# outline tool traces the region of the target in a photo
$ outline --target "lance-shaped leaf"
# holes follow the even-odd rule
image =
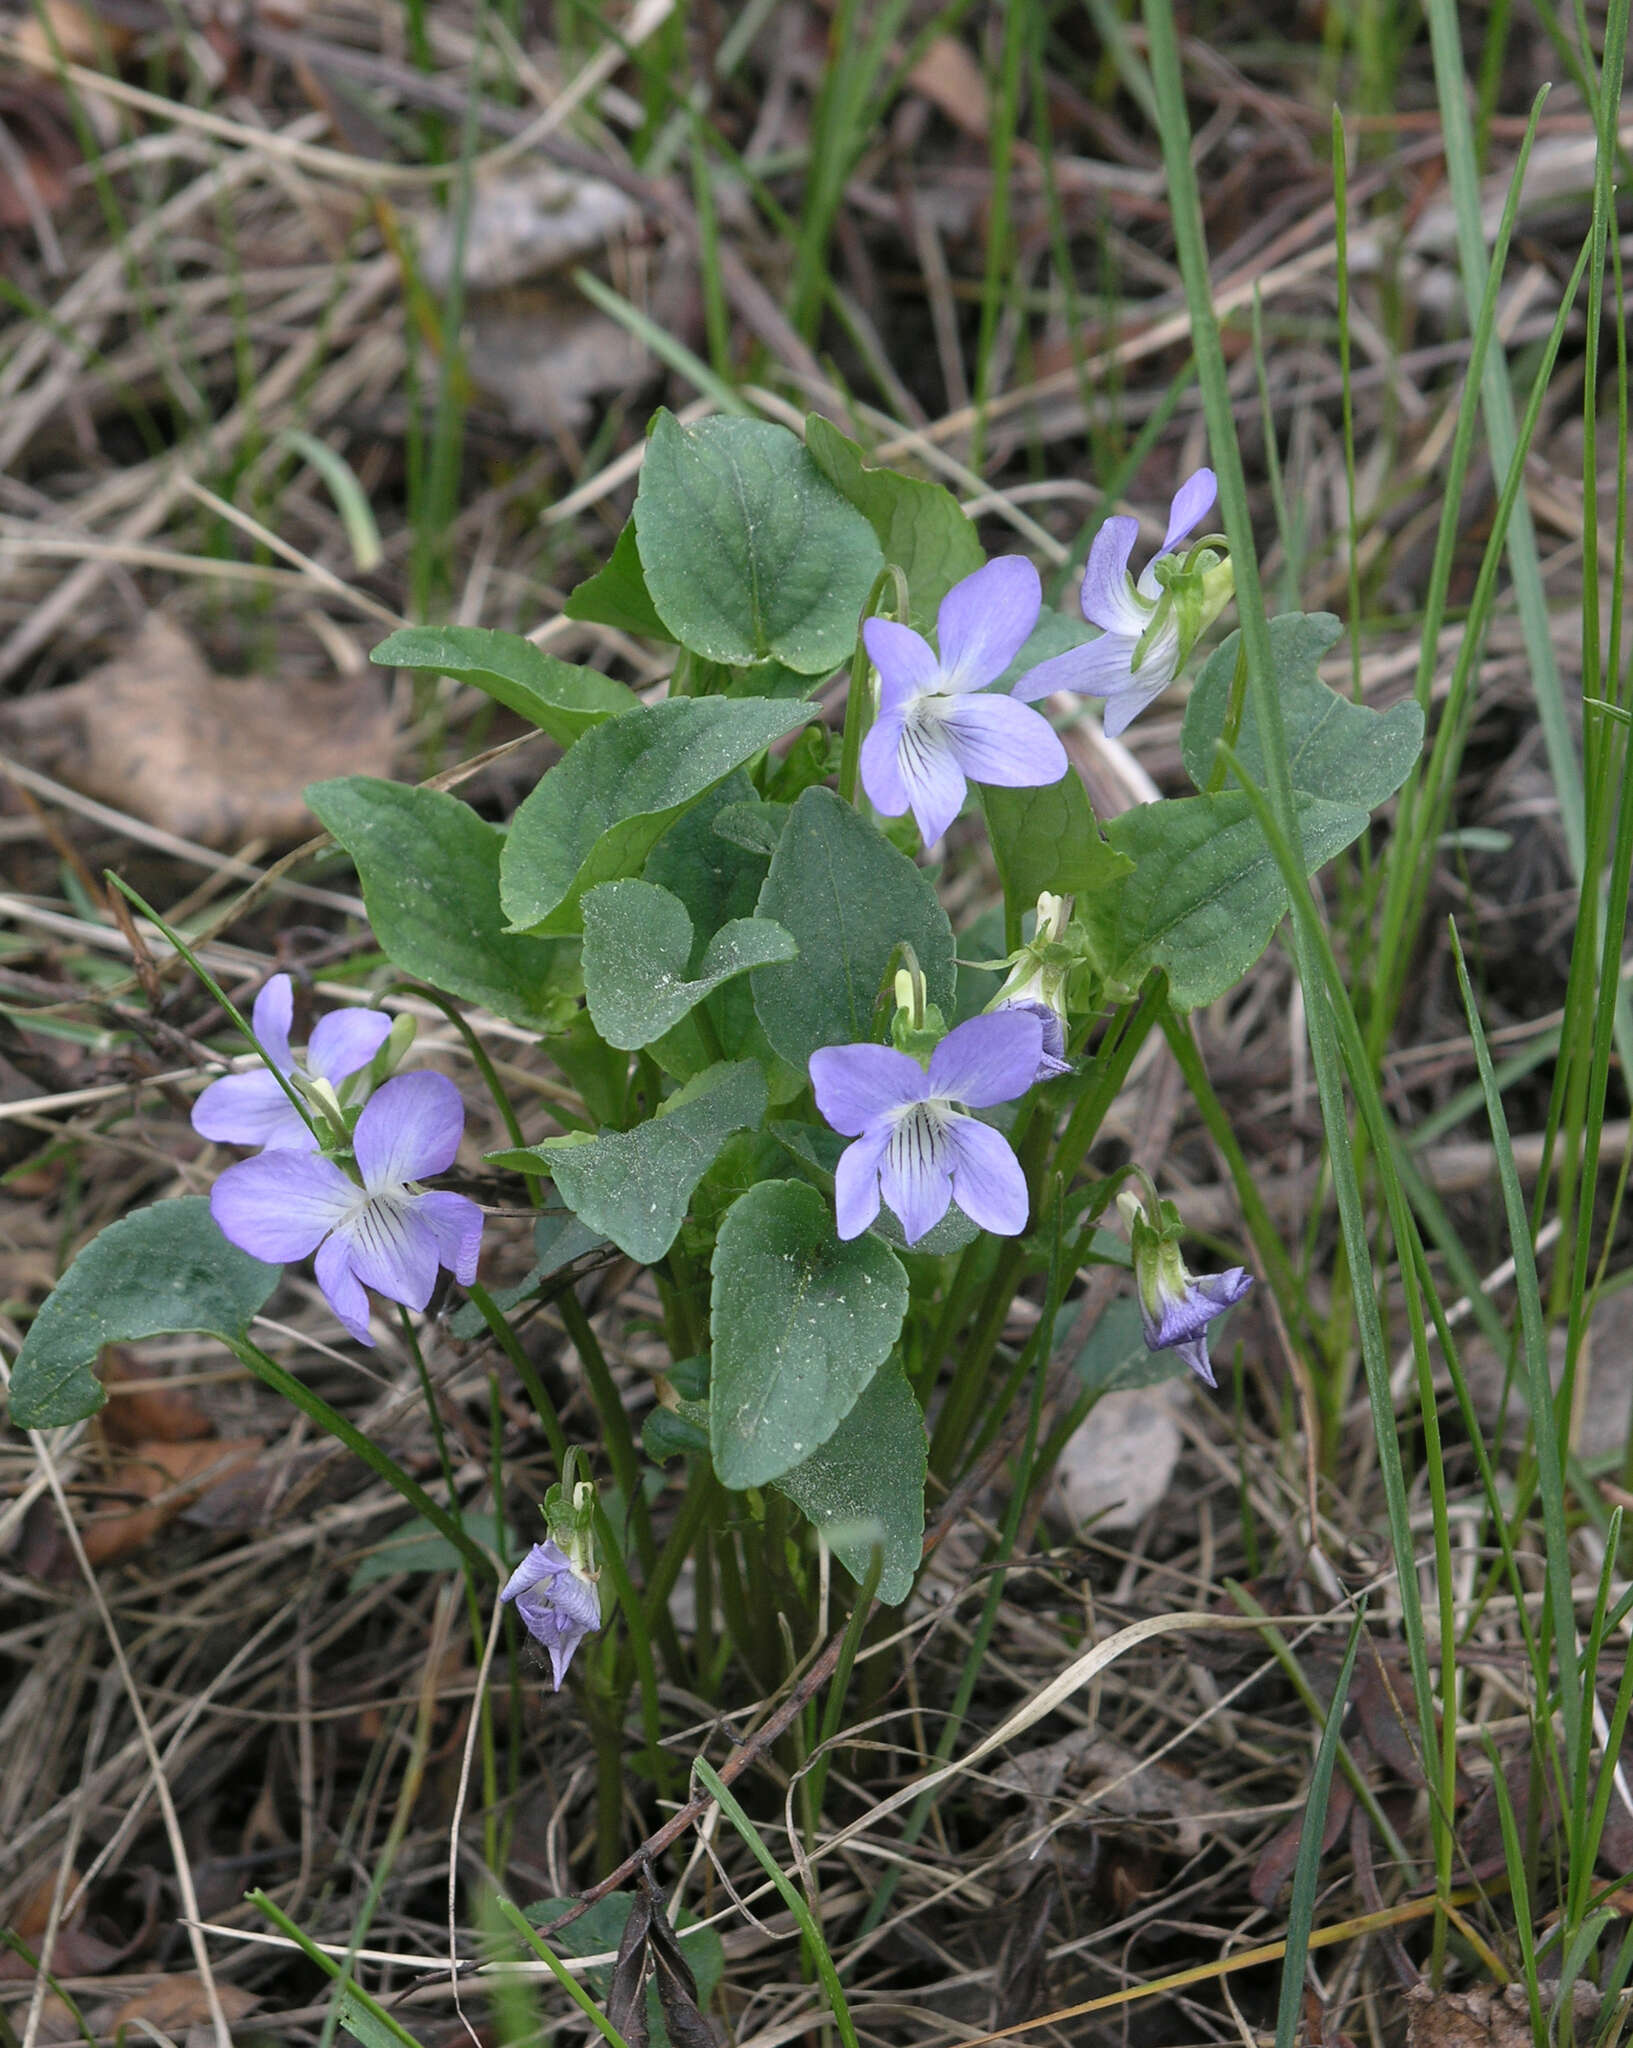
[[[548,1140],[532,1148],[489,1155],[494,1163],[521,1171],[550,1174],[562,1201],[581,1222],[645,1265],[665,1255],[679,1231],[694,1191],[733,1131],[758,1128],[767,1107],[765,1081],[760,1066],[747,1061],[714,1065],[665,1102],[656,1116],[630,1130]]]
[[[841,1564],[859,1583],[865,1579],[876,1544],[884,1560],[877,1596],[886,1605],[899,1605],[911,1590],[922,1555],[927,1448],[923,1417],[899,1361],[892,1359],[876,1375],[832,1437],[811,1459],[773,1482],[823,1534]]]
[[[565,748],[590,727],[634,709],[640,701],[628,687],[592,669],[560,661],[522,636],[483,627],[413,627],[398,630],[372,650],[370,659],[380,665],[451,677],[475,687],[539,727]]]
[[[837,1237],[830,1204],[803,1181],[765,1181],[738,1198],[720,1228],[712,1267],[710,1433],[715,1470],[725,1486],[741,1489],[774,1480],[811,1456],[836,1431],[892,1350],[907,1308],[908,1282],[900,1262],[885,1245],[867,1234],[845,1243]]]
[[[95,1413],[107,1398],[92,1369],[103,1346],[174,1332],[204,1332],[230,1343],[239,1341],[281,1278],[283,1268],[254,1259],[228,1242],[212,1219],[207,1197],[161,1201],[107,1226],[77,1257],[32,1321],[11,1371],[10,1418],[18,1428],[46,1428],[74,1422]]]
[[[599,885],[583,897],[583,968],[590,1015],[602,1037],[618,1049],[635,1050],[653,1043],[721,984],[758,966],[792,960],[798,952],[794,940],[778,923],[756,918],[733,919],[710,938],[695,978],[686,976],[693,943],[693,926],[684,906],[670,891],[641,880],[630,879]]]
[[[872,525],[830,484],[797,437],[774,422],[721,415],[684,428],[667,410],[658,414],[648,441],[634,514],[638,549],[647,590],[661,619],[684,647],[736,668],[772,659],[805,676],[824,675],[846,660],[854,647],[860,614],[882,561]]]
[[[567,932],[581,928],[580,899],[588,887],[637,872],[656,843],[685,808],[772,743],[816,715],[811,705],[756,699],[736,701],[714,698],[674,698],[629,713],[590,731],[541,780],[515,813],[501,861],[501,901],[514,931]]]

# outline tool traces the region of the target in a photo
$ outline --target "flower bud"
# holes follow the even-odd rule
[[[1217,1275],[1192,1275],[1179,1252],[1184,1227],[1175,1204],[1165,1201],[1157,1205],[1156,1223],[1138,1196],[1126,1189],[1117,1196],[1117,1205],[1130,1231],[1134,1271],[1146,1344],[1149,1350],[1172,1349],[1208,1387],[1217,1385],[1208,1352],[1208,1324],[1247,1294],[1253,1278],[1239,1267]]]

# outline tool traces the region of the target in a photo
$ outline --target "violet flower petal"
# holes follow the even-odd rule
[[[942,678],[938,688],[955,695],[978,690],[995,680],[1012,661],[1035,626],[1042,602],[1042,586],[1036,567],[1021,555],[996,558],[955,585],[943,599],[938,612],[938,637]]]
[[[286,1263],[307,1257],[346,1216],[361,1197],[358,1188],[330,1161],[317,1154],[273,1149],[227,1168],[215,1181],[210,1198],[212,1215],[225,1236],[239,1248],[270,1263]]]
[[[1019,678],[1010,695],[1021,702],[1032,703],[1057,691],[1070,691],[1094,697],[1111,697],[1128,688],[1131,680],[1131,663],[1138,635],[1108,632],[1093,640],[1049,659]],[[1147,673],[1147,664],[1142,664],[1142,677]]]
[[[444,1171],[455,1159],[463,1132],[464,1106],[455,1084],[441,1073],[423,1070],[389,1079],[371,1098],[359,1117],[352,1145],[365,1187],[372,1193],[401,1187],[405,1183]]]
[[[1025,1011],[1008,1008],[972,1017],[947,1034],[932,1051],[928,1074],[929,1092],[981,1109],[1018,1098],[1032,1085],[1042,1052],[1042,1026],[1038,1019]]]
[[[1025,1177],[1014,1152],[1002,1134],[971,1117],[958,1116],[950,1119],[949,1142],[952,1154],[952,1198],[972,1221],[997,1235],[1014,1236],[1024,1231],[1029,1213],[1029,1199]]]
[[[912,811],[926,848],[940,839],[959,813],[965,796],[966,779],[957,762],[945,728],[933,715],[929,718],[907,719],[898,748],[898,765]]]
[[[999,787],[1037,787],[1060,780],[1070,764],[1061,741],[1045,717],[1007,695],[979,694],[954,699],[943,716],[952,756],[968,779]]]
[[[899,1220],[907,1244],[914,1244],[943,1218],[952,1201],[952,1155],[946,1132],[947,1114],[926,1104],[914,1106],[896,1120],[882,1154],[879,1176],[881,1194]]]
[[[1211,468],[1202,467],[1181,483],[1171,503],[1169,522],[1160,553],[1167,554],[1198,525],[1214,503],[1217,493],[1217,478]]]
[[[1162,649],[1153,649],[1136,677],[1131,675],[1128,686],[1108,697],[1102,717],[1102,728],[1107,737],[1116,738],[1158,697],[1169,687],[1174,678],[1174,666],[1170,652],[1167,659],[1162,658]]]
[[[531,1546],[527,1554],[514,1569],[501,1592],[501,1599],[508,1602],[541,1582],[553,1579],[558,1573],[570,1569],[568,1558],[552,1540],[548,1539]]]
[[[879,1169],[891,1134],[889,1121],[884,1119],[858,1138],[843,1151],[835,1170],[835,1209],[837,1234],[841,1240],[851,1240],[870,1228],[878,1216],[880,1205]]]
[[[901,623],[874,617],[865,621],[862,630],[863,644],[880,677],[880,708],[883,713],[899,708],[911,695],[942,688],[941,665],[926,640],[918,632]]]
[[[190,1123],[199,1136],[214,1141],[273,1149],[316,1150],[314,1138],[273,1073],[263,1065],[245,1073],[224,1075],[203,1090],[193,1105]]]
[[[899,817],[909,808],[910,792],[902,772],[900,753],[906,713],[899,709],[892,712],[883,712],[865,735],[860,751],[859,764],[862,785],[871,803],[885,817]]]
[[[416,1311],[424,1310],[434,1288],[439,1268],[437,1232],[419,1215],[421,1197],[376,1192],[336,1227],[335,1237],[346,1241],[351,1269],[364,1285]]]
[[[336,1318],[357,1341],[372,1348],[375,1341],[370,1332],[370,1304],[352,1265],[352,1249],[349,1239],[338,1231],[327,1239],[319,1249],[314,1264],[314,1272],[319,1286]]]
[[[1107,632],[1140,636],[1148,619],[1128,589],[1128,564],[1139,532],[1138,521],[1129,516],[1107,518],[1092,543],[1081,590],[1081,606],[1084,618]]]
[[[917,1061],[893,1047],[861,1043],[821,1048],[809,1056],[808,1067],[819,1111],[832,1127],[846,1136],[858,1137],[880,1117],[908,1102],[923,1100],[929,1092],[929,1082]]]
[[[448,1269],[462,1286],[470,1286],[476,1279],[485,1218],[479,1205],[469,1198],[450,1191],[429,1190],[416,1199],[415,1216],[434,1237],[439,1263]]]
[[[305,1065],[310,1074],[334,1084],[365,1067],[391,1033],[392,1019],[382,1011],[359,1008],[347,1008],[327,1013],[314,1027],[308,1045]]]
[[[291,1068],[290,1030],[293,1018],[293,983],[287,972],[272,975],[257,995],[252,1010],[251,1023],[256,1038],[272,1065],[285,1072]]]

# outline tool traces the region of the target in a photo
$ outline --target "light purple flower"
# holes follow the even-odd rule
[[[1141,1312],[1145,1340],[1149,1350],[1172,1349],[1209,1388],[1217,1385],[1208,1352],[1208,1325],[1247,1294],[1253,1282],[1246,1270],[1238,1267],[1216,1275],[1186,1276],[1182,1291],[1156,1290],[1155,1314],[1141,1288]]]
[[[883,1199],[898,1218],[909,1246],[925,1235],[955,1202],[976,1224],[999,1235],[1017,1235],[1025,1228],[1029,1207],[1025,1177],[1005,1137],[965,1112],[1017,1099],[1031,1086],[1039,1067],[1043,1035],[1038,1018],[1017,1008],[980,1015],[954,1028],[932,1051],[928,1071],[893,1047],[870,1044],[823,1048],[810,1055],[809,1067],[818,1107],[832,1128],[857,1140],[842,1153],[835,1174],[836,1222],[840,1239],[856,1238],[874,1222]]]
[[[984,694],[1017,654],[1035,624],[1042,600],[1038,571],[1023,557],[1002,557],[963,579],[946,594],[938,613],[939,658],[920,634],[903,624],[872,617],[862,626],[866,649],[881,678],[879,714],[863,743],[859,763],[864,789],[879,813],[894,818],[911,808],[927,847],[943,834],[962,806],[967,780],[1005,787],[1031,787],[1055,782],[1067,771],[1067,754],[1047,719],[1006,695]]]
[[[1209,511],[1217,492],[1213,470],[1203,467],[1184,481],[1174,496],[1163,545],[1134,582],[1127,568],[1138,533],[1138,521],[1125,515],[1106,519],[1092,544],[1081,592],[1083,618],[1102,629],[1099,638],[1042,663],[1018,680],[1012,695],[1028,704],[1063,689],[1108,700],[1102,721],[1106,735],[1115,737],[1174,680],[1197,635],[1228,599],[1230,582],[1228,563],[1212,572],[1218,580],[1210,592],[1205,581],[1189,642],[1183,642],[1179,607],[1170,601],[1163,622],[1142,652],[1138,651],[1163,595],[1156,573],[1158,563],[1177,548]]]
[[[482,1210],[464,1195],[420,1188],[417,1181],[443,1171],[454,1161],[463,1131],[464,1109],[458,1090],[445,1075],[424,1071],[395,1077],[383,1085],[361,1112],[352,1137],[361,1186],[321,1153],[272,1148],[221,1173],[211,1192],[212,1216],[227,1238],[251,1255],[276,1264],[302,1259],[316,1251],[315,1278],[339,1321],[362,1343],[371,1344],[366,1286],[414,1310],[424,1310],[443,1265],[465,1286],[475,1280],[483,1227]]]
[[[294,1009],[291,977],[284,972],[271,977],[256,997],[252,1014],[254,1034],[277,1072],[290,1077],[298,1068],[333,1085],[366,1067],[392,1029],[391,1018],[382,1012],[358,1008],[341,1009],[324,1016],[313,1029],[304,1062],[295,1061],[288,1037]],[[315,1151],[317,1142],[273,1073],[263,1066],[215,1080],[200,1094],[192,1109],[192,1127],[206,1139],[275,1150]]]
[[[509,1578],[500,1598],[515,1601],[517,1610],[529,1634],[545,1648],[551,1660],[554,1688],[558,1691],[576,1649],[587,1634],[598,1631],[601,1625],[599,1598],[595,1587],[576,1573],[565,1553],[551,1539],[534,1545]]]

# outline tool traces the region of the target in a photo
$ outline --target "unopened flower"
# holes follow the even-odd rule
[[[392,1030],[392,1019],[381,1011],[350,1007],[329,1013],[315,1025],[303,1061],[296,1061],[288,1038],[293,1014],[293,989],[289,974],[273,975],[257,995],[251,1015],[254,1032],[272,1067],[291,1080],[302,1075],[335,1086],[367,1067]],[[194,1130],[209,1140],[277,1150],[315,1151],[316,1140],[273,1071],[259,1065],[248,1072],[227,1075],[209,1084],[194,1103],[191,1119]]]
[[[1042,1049],[1036,1080],[1042,1082],[1071,1072],[1071,1064],[1064,1055],[1069,1022],[1065,996],[1067,979],[1076,961],[1063,942],[1071,919],[1073,899],[1044,891],[1039,897],[1033,938],[1008,960],[1009,975],[988,1009],[993,1012],[1015,1010],[1036,1016],[1042,1029]]]
[[[863,743],[859,762],[864,789],[879,812],[891,818],[911,809],[927,846],[940,838],[960,810],[968,780],[1009,788],[1051,784],[1067,771],[1067,754],[1047,719],[1007,695],[990,695],[986,689],[1009,666],[1035,625],[1041,604],[1041,584],[1035,567],[1022,557],[1002,557],[963,579],[946,594],[937,616],[938,655],[918,632],[901,623],[871,617],[863,624],[863,642],[880,678],[879,714]]]
[[[1107,518],[1093,541],[1080,596],[1084,619],[1102,629],[1099,638],[1041,663],[1017,681],[1012,694],[1028,704],[1061,689],[1105,699],[1104,732],[1114,737],[1173,682],[1199,636],[1226,605],[1234,588],[1230,561],[1212,544],[1194,547],[1183,560],[1175,558],[1178,546],[1210,510],[1216,494],[1216,475],[1204,467],[1183,481],[1173,499],[1164,544],[1135,581],[1127,568],[1138,533],[1138,521],[1126,516]]]
[[[808,1062],[818,1107],[832,1128],[855,1139],[839,1159],[835,1177],[836,1225],[841,1239],[855,1238],[873,1224],[883,1198],[897,1217],[909,1246],[925,1236],[955,1202],[977,1225],[1000,1235],[1017,1235],[1025,1228],[1029,1206],[1025,1176],[1005,1137],[966,1112],[1019,1098],[1033,1084],[1042,1051],[1042,1028],[1036,1016],[1017,1010],[980,1015],[953,1029],[931,1052],[928,1069],[893,1047],[865,1043],[819,1049]]]
[[[1134,1267],[1145,1341],[1149,1350],[1172,1349],[1209,1388],[1217,1385],[1208,1352],[1208,1325],[1247,1294],[1253,1278],[1240,1266],[1217,1275],[1191,1275],[1178,1248],[1183,1226],[1173,1203],[1160,1203],[1160,1223],[1153,1225],[1138,1197],[1126,1192],[1118,1196],[1118,1205],[1130,1227]]]
[[[467,1286],[476,1278],[484,1215],[476,1203],[456,1193],[426,1190],[416,1183],[451,1166],[463,1133],[464,1108],[458,1090],[445,1075],[423,1071],[395,1077],[379,1089],[359,1115],[352,1142],[361,1185],[323,1154],[274,1148],[229,1168],[217,1179],[210,1196],[213,1218],[229,1240],[254,1256],[275,1264],[298,1260],[316,1252],[315,1277],[337,1318],[358,1341],[371,1345],[366,1287],[417,1311],[427,1306],[441,1266]]]
[[[554,1688],[558,1691],[573,1656],[585,1636],[601,1628],[599,1596],[594,1585],[576,1571],[571,1560],[553,1540],[534,1544],[506,1583],[500,1598],[513,1601],[529,1634],[544,1647],[551,1661]]]

